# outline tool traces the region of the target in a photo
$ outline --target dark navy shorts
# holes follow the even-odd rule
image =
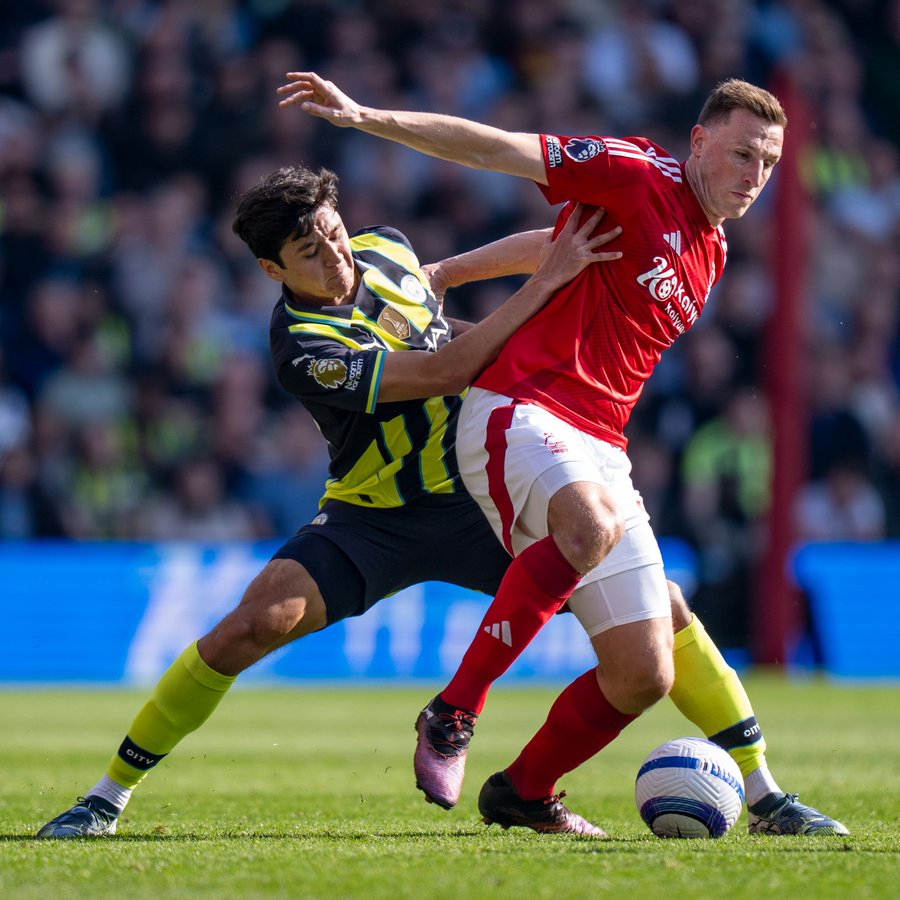
[[[291,558],[304,566],[316,582],[324,599],[329,624],[363,613],[381,599],[404,588],[427,581],[446,582],[494,595],[511,560],[474,500],[467,493],[428,496],[408,505],[386,509],[363,507],[334,500],[327,501],[311,524],[303,526],[272,558]]]

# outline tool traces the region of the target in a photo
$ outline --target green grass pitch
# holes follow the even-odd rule
[[[845,822],[852,831],[850,838],[765,838],[746,834],[746,811],[733,831],[718,841],[661,841],[639,821],[633,800],[633,777],[647,752],[666,739],[697,732],[665,701],[637,721],[612,746],[563,780],[569,806],[610,831],[610,841],[484,827],[474,805],[485,777],[507,764],[543,719],[556,690],[495,688],[475,735],[462,802],[450,813],[425,803],[412,782],[413,720],[436,686],[331,688],[235,689],[207,725],[186,740],[138,789],[115,838],[83,842],[37,842],[33,832],[96,781],[145,694],[114,691],[0,691],[0,897],[21,898],[375,898],[628,898],[900,898],[900,690],[897,685],[864,686],[756,675],[745,680],[769,743],[769,762],[781,785]]]

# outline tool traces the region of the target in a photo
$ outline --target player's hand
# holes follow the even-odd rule
[[[451,286],[449,274],[441,262],[422,265],[421,270],[428,280],[432,291],[439,303],[443,304],[445,292]]]
[[[551,279],[560,286],[570,281],[590,263],[613,261],[621,258],[623,254],[619,251],[600,251],[599,249],[621,235],[622,229],[620,225],[608,231],[591,236],[605,215],[605,209],[598,208],[579,225],[587,208],[581,204],[576,204],[563,228],[555,240],[547,243],[542,249],[537,272]]]
[[[278,105],[283,108],[297,104],[305,112],[313,116],[325,119],[339,127],[350,127],[359,120],[360,106],[335,86],[333,82],[327,81],[314,72],[288,72],[286,76],[289,82],[277,88],[276,93],[283,96]]]

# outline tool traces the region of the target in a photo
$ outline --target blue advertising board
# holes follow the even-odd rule
[[[58,683],[152,684],[188,643],[206,632],[239,601],[245,588],[280,542],[203,544],[189,543],[144,543],[6,542],[0,546],[0,621],[4,622],[6,638],[0,658],[0,682],[23,684]],[[346,620],[274,653],[242,676],[242,680],[444,679],[453,673],[481,620],[490,598],[449,584],[430,582],[403,591],[381,602],[363,616]],[[573,615],[559,615],[548,624],[512,668],[507,678],[542,680],[570,680],[596,663],[591,646]],[[694,562],[690,550],[679,542],[662,543],[668,572],[689,594]]]
[[[900,678],[900,541],[871,543],[824,543],[803,545],[797,549],[791,564],[794,576],[808,598],[811,616],[827,673],[840,678]]]

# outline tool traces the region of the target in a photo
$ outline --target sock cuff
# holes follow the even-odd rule
[[[517,558],[540,589],[548,596],[565,600],[572,593],[582,577],[581,573],[577,572],[563,555],[552,536],[548,535],[525,549]]]
[[[674,634],[673,651],[676,651],[693,642],[705,632],[705,630],[702,624],[695,614],[693,613],[691,623],[687,626]]]
[[[214,670],[205,663],[199,653],[197,640],[186,648],[181,655],[180,659],[188,673],[203,686],[211,690],[222,693],[226,692],[238,677],[224,675]]]

